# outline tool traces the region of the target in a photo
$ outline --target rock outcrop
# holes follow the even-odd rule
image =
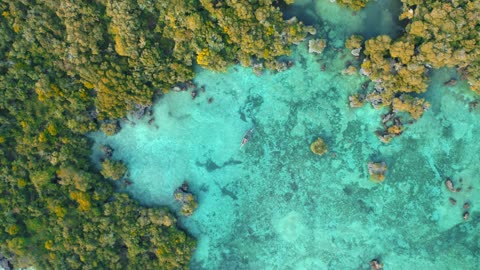
[[[368,165],[368,169],[370,176],[370,180],[376,183],[378,183],[382,182],[385,178],[385,174],[387,170],[387,166],[385,162],[381,162],[377,163],[373,162],[369,162]]]

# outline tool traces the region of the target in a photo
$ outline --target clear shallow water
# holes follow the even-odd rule
[[[479,262],[478,211],[480,190],[478,174],[480,167],[480,147],[475,136],[480,133],[480,111],[469,112],[468,103],[475,98],[464,82],[448,88],[442,84],[455,74],[447,70],[434,72],[430,90],[425,96],[433,105],[424,117],[388,145],[380,143],[373,133],[380,125],[381,111],[375,111],[368,106],[358,109],[348,108],[348,96],[361,88],[364,77],[340,75],[346,61],[353,60],[350,55],[328,50],[321,56],[307,55],[306,44],[301,44],[293,56],[297,65],[285,72],[257,77],[248,69],[233,67],[225,74],[200,70],[195,80],[196,85],[205,85],[206,92],[193,101],[188,93],[170,93],[158,101],[154,108],[155,123],[148,124],[148,118],[136,122],[135,126],[124,123],[121,133],[111,137],[93,133],[96,142],[94,159],[98,161],[98,144],[109,144],[115,149],[114,158],[125,161],[129,169],[129,177],[134,183],[125,190],[147,205],[167,204],[173,209],[179,209],[173,198],[173,191],[186,179],[198,198],[200,206],[191,218],[181,218],[181,222],[199,241],[191,269],[369,269],[368,261],[379,257],[387,269],[476,269]],[[384,182],[378,185],[368,180],[368,161],[385,161],[389,168]],[[320,157],[310,153],[309,144],[320,135],[330,148],[327,155]],[[453,195],[444,188],[445,177],[451,177],[463,190]],[[255,128],[251,141],[243,149],[239,148],[244,131]],[[472,206],[468,223],[462,220],[462,205],[467,200]],[[457,205],[451,206],[449,196],[457,199]],[[208,97],[214,97],[213,103],[207,104]],[[324,63],[327,70],[320,71]]]

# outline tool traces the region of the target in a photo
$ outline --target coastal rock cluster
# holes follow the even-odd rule
[[[187,183],[185,181],[180,187],[175,190],[174,195],[175,200],[176,200],[181,203],[181,208],[180,213],[185,216],[189,216],[193,214],[194,210],[198,207],[198,204],[193,194],[188,191],[189,187]]]
[[[457,204],[457,200],[461,198],[464,200],[465,195],[461,196],[457,195],[461,192],[470,192],[473,188],[472,186],[468,186],[465,190],[463,187],[455,187],[454,181],[450,178],[447,178],[444,183],[447,190],[451,193],[452,193],[450,198],[449,196],[449,201],[452,206],[454,206]],[[468,200],[461,204],[462,217],[464,221],[465,221],[469,220],[471,208],[471,204]],[[463,179],[460,178],[458,181],[462,186],[463,183]],[[457,199],[453,198],[457,196]]]
[[[445,2],[430,0],[421,2],[403,0],[403,12],[399,18],[407,23],[405,34],[394,40],[390,36],[382,35],[364,41],[361,36],[353,35],[345,41],[345,45],[360,62],[360,74],[367,76],[374,84],[374,88],[367,93],[357,94],[349,98],[351,107],[358,107],[365,103],[369,103],[376,109],[387,108],[392,112],[404,112],[408,113],[413,122],[419,119],[429,107],[429,103],[418,96],[427,90],[429,73],[432,69],[444,67],[454,67],[463,79],[469,83],[471,90],[480,93],[480,51],[476,49],[480,41],[478,33],[478,15],[480,8],[478,1],[463,0],[451,2]],[[394,137],[400,134],[402,129],[398,125],[381,132],[379,137],[383,142],[387,143]],[[445,82],[446,87],[456,84],[456,79]],[[344,1],[344,4],[349,5],[354,1]],[[409,122],[407,118],[401,122]]]
[[[9,260],[1,253],[0,254],[0,268],[4,270],[12,270],[14,269]]]
[[[309,52],[310,53],[321,54],[325,48],[327,44],[325,39],[311,39],[308,44]]]
[[[373,162],[369,162],[368,165],[368,171],[370,175],[370,180],[376,183],[378,183],[382,182],[385,178],[385,174],[387,170],[387,166],[385,162],[381,162],[377,163]]]

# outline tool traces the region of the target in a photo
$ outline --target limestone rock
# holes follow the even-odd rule
[[[353,65],[351,65],[346,68],[342,70],[342,75],[352,75],[356,74],[357,70]]]
[[[322,53],[326,46],[326,40],[322,39],[311,39],[313,40],[309,40],[309,53],[313,53],[320,54]]]
[[[351,108],[358,108],[363,106],[364,104],[364,97],[361,96],[357,94],[358,95],[355,95],[349,96],[349,104]]]
[[[356,48],[351,50],[351,54],[356,57],[359,57],[360,56],[361,48]]]

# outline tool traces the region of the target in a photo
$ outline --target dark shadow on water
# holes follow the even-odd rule
[[[399,38],[404,32],[404,28],[408,22],[405,20],[400,22],[398,18],[402,11],[402,4],[400,0],[380,0],[369,2],[365,8],[360,11],[356,12],[346,8],[341,8],[345,13],[338,16],[347,17],[365,15],[366,19],[362,21],[363,29],[359,34],[368,39],[380,35],[386,34],[393,38]],[[277,5],[281,9],[286,20],[291,18],[296,17],[306,25],[311,25],[316,27],[319,33],[322,33],[322,26],[326,24],[322,19],[322,14],[316,14],[315,0],[313,0],[301,6],[295,5],[287,5],[283,2]]]
[[[300,7],[293,5],[288,5],[281,1],[281,3],[277,5],[281,10],[283,13],[283,17],[286,21],[287,20],[293,17],[296,17],[306,25],[311,25],[315,26],[321,23],[319,19],[316,15],[314,11],[315,11],[314,0],[311,1],[311,2],[306,5],[304,5]]]
[[[384,34],[388,34],[394,39],[399,37],[403,34],[403,30],[405,26],[404,21],[400,22],[398,18],[401,13],[402,7],[400,0],[379,0],[381,1],[371,2],[360,12],[367,14],[367,18],[364,22],[364,32],[360,34],[362,34],[365,38],[369,38],[380,35]],[[391,19],[392,25],[391,29],[382,29],[382,22],[386,21]],[[392,14],[390,18],[385,17],[387,13]]]

